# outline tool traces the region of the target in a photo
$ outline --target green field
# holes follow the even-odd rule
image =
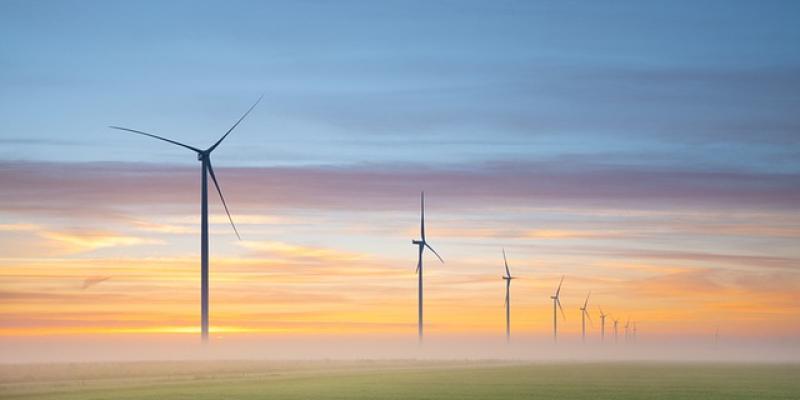
[[[0,365],[0,399],[353,399],[613,399],[800,399],[800,364],[602,363],[536,363],[485,361],[481,362],[353,361],[274,362],[262,361],[223,361],[217,362],[88,363],[37,365]]]

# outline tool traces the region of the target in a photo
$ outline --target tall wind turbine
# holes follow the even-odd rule
[[[141,131],[111,125],[110,128],[146,136],[173,144],[193,151],[197,154],[197,158],[201,163],[201,335],[203,343],[207,343],[209,334],[209,248],[208,225],[208,184],[207,179],[210,174],[235,234],[241,239],[232,219],[213,169],[210,158],[211,154],[220,144],[242,121],[255,107],[261,101],[262,95],[240,118],[224,135],[211,146],[204,150],[163,137]]]
[[[615,318],[614,320],[613,318],[614,336],[614,342],[615,344],[618,343],[618,324],[619,320]]]
[[[503,248],[503,255],[506,274],[502,277],[506,282],[506,293],[505,297],[506,315],[506,334],[507,342],[510,341],[510,288],[511,280],[515,278],[511,276],[505,252]]]
[[[556,306],[561,312],[563,319],[566,319],[563,309],[560,302],[560,293],[561,287],[564,279],[563,275],[554,295],[550,297],[553,301],[553,305],[554,309],[553,313],[553,333],[554,343],[557,343],[557,313]]]
[[[601,326],[601,343],[604,342],[605,324],[605,320],[608,315],[604,313],[601,307],[599,307],[600,312]]]
[[[591,290],[586,298],[584,305],[580,309],[581,313],[582,331],[582,342],[586,343],[585,342],[585,321],[588,316],[590,322],[591,322],[591,318],[587,310],[588,305],[588,301],[591,294]]]
[[[419,342],[421,343],[423,339],[423,252],[426,247],[443,263],[445,262],[434,249],[427,243],[425,234],[424,201],[424,192],[421,192],[421,223],[420,227],[421,240],[412,240],[412,244],[417,245],[419,250],[418,255],[418,264],[416,270],[418,277],[418,330]]]

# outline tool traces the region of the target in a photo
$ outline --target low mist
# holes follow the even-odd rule
[[[558,344],[553,344],[551,338],[539,337],[517,337],[507,344],[504,337],[450,336],[429,335],[421,345],[414,337],[378,336],[321,336],[235,335],[213,336],[209,345],[200,344],[199,336],[177,335],[139,336],[115,335],[107,336],[3,338],[0,342],[1,363],[21,363],[174,360],[203,360],[226,359],[257,360],[341,360],[370,359],[489,360],[570,361],[574,362],[615,361],[676,361],[775,362],[800,362],[800,343],[793,338],[769,339],[735,338],[721,339],[716,343],[710,338],[640,338],[635,342],[625,343],[622,337],[616,345],[612,338],[604,343],[595,338],[585,344],[575,337],[563,337]]]

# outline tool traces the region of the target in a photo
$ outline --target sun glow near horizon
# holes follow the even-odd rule
[[[0,81],[0,349],[69,350],[54,343],[127,338],[196,343],[201,310],[200,169],[210,171],[207,156],[140,134],[146,132],[203,149],[228,135],[214,154],[214,179],[209,180],[211,333],[231,341],[245,337],[408,339],[413,347],[417,329],[417,250],[411,241],[420,236],[420,192],[425,191],[427,239],[446,262],[425,255],[425,330],[432,340],[454,337],[505,341],[503,248],[515,279],[510,286],[512,339],[548,342],[553,328],[552,294],[562,275],[566,320],[558,322],[564,341],[581,337],[580,307],[590,290],[591,340],[598,338],[600,308],[621,322],[636,321],[640,338],[658,343],[691,339],[706,344],[716,334],[764,345],[800,338],[800,137],[798,129],[800,2],[618,2],[368,2],[233,2],[193,4],[141,1],[136,2],[0,1],[0,52],[4,61]],[[220,186],[242,240],[232,229],[215,189]]]

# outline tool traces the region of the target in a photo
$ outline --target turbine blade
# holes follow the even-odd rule
[[[512,278],[511,277],[508,264],[507,261],[505,250],[503,248],[503,255],[505,267],[506,273],[507,274],[506,276],[510,278]]]
[[[419,247],[418,263],[417,265],[416,272],[414,273],[418,274],[420,270],[422,263],[422,258],[423,248],[424,247],[420,246]]]
[[[109,126],[109,128],[125,131],[154,138],[160,140],[168,142],[194,151],[199,153],[201,150],[191,146],[172,140],[163,137],[148,133],[136,130],[126,128],[117,126]]]
[[[593,321],[591,317],[589,312],[588,311],[584,311],[588,320],[589,320],[591,326],[593,327]]]
[[[230,222],[233,229],[238,239],[241,240],[239,233],[233,221],[225,200],[223,194],[219,185],[216,177],[209,156],[208,163],[208,170],[222,202],[225,210]]]
[[[421,223],[420,227],[421,231],[421,239],[424,243],[425,239],[425,230],[424,209],[424,192],[425,191],[421,192]]]
[[[564,278],[563,274],[562,277],[558,286],[555,297],[559,297],[559,295]]]
[[[560,310],[562,315],[562,319],[566,320],[566,317],[564,311],[560,302],[560,299],[556,299],[557,304]]]
[[[215,144],[211,146],[208,150],[209,153],[213,151],[243,120],[255,107],[262,99],[264,95],[262,94],[257,100],[242,116]]]
[[[591,291],[590,291],[585,301],[584,306],[583,308],[586,309],[588,304],[588,301],[591,294]]]
[[[434,253],[440,261],[442,263],[444,263],[444,261],[440,255],[427,243],[423,244]]]

